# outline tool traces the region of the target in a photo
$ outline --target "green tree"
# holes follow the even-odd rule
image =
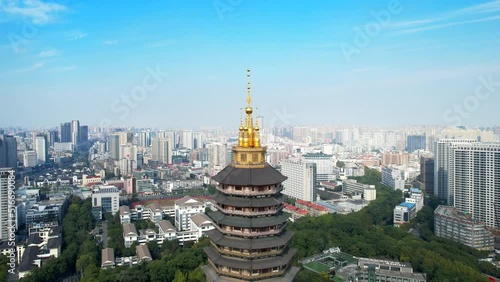
[[[186,275],[185,275],[179,270],[178,269],[175,273],[175,277],[173,281],[174,282],[187,282]]]

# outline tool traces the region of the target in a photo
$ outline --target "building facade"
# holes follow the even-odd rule
[[[17,141],[15,137],[11,135],[6,135],[0,134],[0,168],[17,168]]]
[[[106,213],[110,213],[114,215],[115,213],[119,211],[119,190],[114,186],[95,185],[92,190],[92,211],[95,218],[99,220],[103,218]]]
[[[453,205],[453,194],[449,187],[450,169],[450,164],[451,148],[452,144],[460,144],[475,143],[478,141],[471,139],[441,139],[436,142],[434,146],[434,195],[444,202],[448,205]]]
[[[204,249],[208,257],[208,264],[202,267],[208,282],[221,281],[251,281],[269,279],[268,281],[292,281],[299,268],[291,267],[291,262],[296,250],[288,247],[288,243],[292,236],[291,232],[285,229],[290,214],[283,212],[282,183],[287,178],[265,162],[266,148],[261,146],[258,125],[253,122],[249,82],[245,122],[240,125],[238,144],[232,148],[234,157],[232,162],[225,168],[213,177],[218,191],[214,198],[216,202],[217,211],[209,212],[208,215],[214,223],[215,230],[206,232],[212,244]]]
[[[461,212],[454,207],[441,205],[434,211],[435,222],[434,220],[434,231],[436,236],[447,238],[456,241],[473,248],[481,250],[491,250],[494,245],[494,237],[486,228],[486,224],[477,220],[474,220],[469,214]]]
[[[459,211],[468,213],[475,219],[485,223],[489,227],[496,228],[500,228],[500,143],[454,143],[450,145],[449,188],[454,205]]]
[[[180,231],[186,230],[190,230],[190,221],[191,216],[196,215],[194,214],[204,213],[205,209],[205,205],[204,203],[193,198],[189,196],[184,197],[175,201],[175,224],[176,228]]]
[[[317,178],[316,170],[317,166],[316,163],[312,163],[304,162],[300,160],[284,160],[281,164],[281,173],[288,178],[283,183],[284,189],[282,193],[293,198],[308,201],[316,201],[316,186]]]

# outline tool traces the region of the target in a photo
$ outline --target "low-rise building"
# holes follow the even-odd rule
[[[166,240],[173,240],[177,238],[176,234],[176,230],[174,226],[167,220],[160,220],[162,221],[158,222],[158,226],[159,232],[158,231],[159,237],[158,237],[161,241]]]
[[[95,185],[92,189],[92,212],[95,218],[101,220],[106,213],[110,213],[114,216],[119,210],[119,190],[117,187],[110,185]]]
[[[493,249],[495,243],[494,241],[494,237],[486,228],[486,224],[477,220],[474,220],[469,214],[460,212],[455,207],[440,205],[434,212],[435,219],[434,224],[434,231],[436,236],[447,238],[456,241],[473,248],[481,250],[489,250]]]
[[[184,197],[175,201],[175,224],[176,228],[180,231],[185,231],[190,229],[190,222],[189,220],[191,216],[195,214],[204,213],[205,209],[205,205],[204,203],[193,198],[189,196]]]
[[[364,200],[369,201],[375,200],[376,198],[376,192],[375,185],[370,185],[356,182],[358,181],[354,179],[347,179],[343,181],[342,186],[342,191],[344,194],[357,195],[361,194],[362,195]]]
[[[415,204],[416,208],[416,212],[420,211],[423,208],[424,204],[424,198],[422,193],[420,189],[416,188],[410,188],[410,197],[406,197],[405,200],[405,202]]]
[[[393,217],[394,226],[399,226],[403,224],[408,222],[415,217],[417,213],[416,209],[416,205],[413,203],[402,202],[402,203],[398,205],[395,207],[393,212],[394,218]]]
[[[344,277],[344,281],[393,281],[423,282],[427,281],[425,273],[419,273],[413,272],[412,264],[399,262],[365,258],[358,258],[357,269],[359,270],[352,276],[348,277]]]
[[[131,215],[130,208],[127,206],[120,206],[119,210],[120,212],[120,221],[122,225],[125,224],[131,223]]]
[[[103,248],[102,251],[101,268],[105,269],[108,268],[114,268],[115,266],[115,261],[114,250],[111,248]]]
[[[205,232],[211,230],[215,228],[212,221],[207,215],[203,214],[199,213],[201,214],[196,214],[190,217],[190,225],[191,225],[190,229],[191,231],[195,231],[197,234],[198,239],[197,240],[203,236]]]
[[[134,224],[130,223],[128,224],[123,224],[123,234],[125,247],[130,247],[134,242],[138,241],[138,233],[136,228]]]
[[[148,245],[142,244],[137,246],[136,247],[136,252],[137,256],[140,261],[149,261],[153,260],[153,258],[147,246]]]
[[[301,209],[303,209],[307,211],[309,215],[314,216],[319,216],[328,213],[328,211],[325,207],[309,202],[298,199],[297,199],[295,203],[295,206]]]

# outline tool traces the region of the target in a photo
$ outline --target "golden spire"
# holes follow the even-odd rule
[[[260,147],[260,140],[258,131],[259,131],[258,127],[254,126],[253,118],[252,114],[254,109],[251,106],[251,95],[250,74],[250,69],[247,69],[247,76],[248,80],[247,85],[247,106],[245,109],[246,116],[244,124],[240,115],[240,129],[238,146],[243,147],[249,148],[256,147]]]
[[[247,76],[248,80],[247,85],[247,107],[251,107],[251,95],[250,78],[250,69],[247,69]]]
[[[249,167],[258,168],[263,168],[265,165],[265,159],[266,147],[261,147],[260,138],[259,120],[253,120],[253,109],[251,103],[252,101],[251,96],[250,69],[247,69],[247,76],[248,80],[247,85],[247,95],[246,100],[247,104],[245,108],[240,110],[246,113],[245,119],[243,122],[243,113],[240,111],[240,125],[239,130],[238,145],[233,147],[232,150],[234,152],[232,165],[236,167],[249,168]]]

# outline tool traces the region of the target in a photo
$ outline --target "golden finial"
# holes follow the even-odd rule
[[[243,110],[244,109],[240,108],[240,125],[239,130],[242,131],[244,130],[243,125],[242,114]]]
[[[257,114],[258,107],[255,108],[255,113],[257,116],[256,120],[255,121],[255,127],[254,127],[257,132],[259,129],[258,119],[259,117]]]
[[[250,70],[248,67],[247,72],[248,83],[247,86],[247,106],[250,107],[251,105],[251,95],[250,78]]]

